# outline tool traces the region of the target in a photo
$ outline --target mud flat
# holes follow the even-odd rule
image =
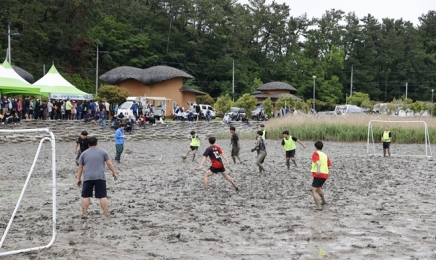
[[[5,259],[251,259],[436,259],[436,226],[434,160],[430,158],[383,157],[366,155],[366,144],[326,142],[324,150],[332,160],[331,176],[324,187],[328,203],[322,211],[315,211],[310,191],[311,183],[310,167],[313,142],[304,141],[308,148],[297,147],[297,167],[286,170],[279,140],[269,140],[267,146],[268,154],[265,164],[268,170],[262,178],[253,164],[252,140],[243,140],[241,156],[246,164],[231,164],[228,171],[242,190],[237,194],[225,179],[217,175],[211,178],[208,192],[203,189],[203,171],[197,171],[200,155],[193,163],[190,156],[185,162],[179,157],[189,146],[189,140],[145,139],[135,137],[127,140],[121,163],[116,165],[119,177],[117,181],[111,179],[107,170],[110,219],[103,220],[97,200],[93,199],[90,208],[90,217],[85,220],[81,219],[80,189],[75,185],[76,173],[73,150],[76,143],[69,141],[58,142],[56,150],[57,170],[57,239],[51,248],[36,252],[4,257]],[[50,149],[47,143],[42,150],[28,189],[1,251],[47,245],[51,238],[51,184]],[[0,235],[4,232],[33,160],[38,143],[29,141],[30,137],[15,134],[15,139],[27,140],[19,143],[5,141],[1,142],[2,160],[0,175]],[[422,145],[393,145],[391,150],[422,154]],[[98,145],[108,150],[112,158],[116,154],[110,131]],[[229,157],[229,140],[217,140]],[[203,138],[200,150],[202,153],[207,145]]]

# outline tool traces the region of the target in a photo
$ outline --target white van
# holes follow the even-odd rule
[[[216,118],[216,114],[215,111],[212,106],[205,104],[199,104],[201,110],[204,115],[206,115],[207,108],[208,109],[209,109],[211,116],[212,119],[215,119]]]
[[[130,115],[134,116],[133,115],[133,110],[131,109],[134,101],[138,104],[141,102],[143,106],[143,108],[145,111],[147,102],[148,100],[152,106],[153,104],[153,108],[154,116],[158,121],[161,117],[165,120],[166,102],[171,99],[168,99],[164,97],[150,97],[142,96],[140,97],[127,97],[126,102],[123,103],[119,106],[117,114],[123,113],[126,118]]]

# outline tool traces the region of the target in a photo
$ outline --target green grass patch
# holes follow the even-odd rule
[[[351,142],[360,142],[367,141],[368,135],[368,124],[370,120],[411,121],[425,121],[429,127],[429,136],[430,140],[436,140],[436,120],[433,118],[401,118],[393,116],[385,116],[382,118],[373,116],[365,115],[331,116],[317,117],[302,115],[291,115],[284,118],[273,119],[265,123],[268,134],[268,139],[283,139],[282,131],[288,130],[291,135],[296,137],[301,140]],[[392,142],[397,143],[425,143],[425,133],[424,124],[418,123],[373,122],[373,136],[375,142],[380,142],[385,126],[388,125],[393,136]],[[240,139],[254,139],[256,135],[255,131],[251,132],[238,132]],[[227,132],[217,133],[217,138],[230,138],[230,133]]]

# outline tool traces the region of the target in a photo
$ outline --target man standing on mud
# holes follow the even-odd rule
[[[123,151],[124,145],[124,137],[125,139],[124,130],[125,126],[124,124],[120,124],[119,128],[116,130],[115,135],[115,140],[116,152],[115,161],[119,163],[120,163],[120,158]]]
[[[206,172],[204,176],[204,186],[207,191],[208,187],[208,181],[211,176],[215,173],[221,173],[223,177],[229,181],[232,184],[236,191],[240,191],[239,190],[232,178],[226,173],[223,162],[221,158],[222,156],[226,160],[227,166],[229,166],[229,162],[227,158],[220,147],[215,145],[216,137],[209,137],[209,142],[210,146],[206,150],[203,155],[203,159],[199,166],[198,170],[201,170],[208,156],[211,161],[211,166]]]
[[[239,139],[238,135],[235,132],[235,127],[231,126],[233,127],[230,127],[230,133],[232,134],[229,147],[230,146],[232,147],[231,154],[233,160],[236,165],[236,159],[237,157],[241,164],[243,164],[243,163],[240,158],[239,155],[240,148]]]
[[[89,148],[89,141],[87,137],[88,136],[88,132],[86,131],[82,131],[80,136],[76,141],[75,153],[77,154],[76,159],[76,164],[79,165],[78,159],[79,160],[81,154]]]
[[[93,191],[95,187],[95,198],[100,199],[100,205],[103,210],[104,216],[108,217],[108,206],[105,173],[105,162],[112,173],[114,180],[117,180],[116,172],[108,154],[104,149],[97,147],[97,137],[89,137],[89,149],[83,152],[79,158],[79,163],[77,185],[81,186],[82,182],[81,178],[83,173],[82,202],[82,218],[86,218],[89,205],[90,205],[90,198],[93,197]]]
[[[256,164],[259,168],[259,172],[261,176],[263,172],[265,172],[263,165],[262,165],[267,154],[266,151],[265,142],[261,135],[265,134],[261,131],[258,131],[257,134],[255,147],[251,150],[252,152],[257,151]]]
[[[382,137],[383,147],[383,154],[385,158],[387,153],[389,157],[391,156],[390,147],[391,140],[392,138],[392,134],[389,130],[389,128],[390,127],[386,126]]]
[[[321,206],[326,204],[326,199],[325,201],[323,190],[321,189],[328,177],[329,172],[329,168],[332,164],[326,154],[322,152],[323,144],[321,141],[317,141],[314,145],[315,147],[315,151],[312,155],[312,168],[311,170],[313,179],[312,188],[312,193],[316,206],[316,210],[322,210]],[[319,203],[318,194],[321,199],[321,205]]]
[[[289,135],[289,131],[285,130],[284,132],[283,130],[283,137],[284,137],[281,144],[283,153],[286,157],[286,163],[288,171],[290,168],[290,160],[292,160],[295,166],[297,166],[295,156],[296,146],[296,142],[297,142],[305,148],[307,147],[299,140],[295,137]]]

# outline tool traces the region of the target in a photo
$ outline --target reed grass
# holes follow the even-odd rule
[[[287,129],[293,137],[294,136],[301,140],[310,140],[314,141],[318,140],[327,141],[354,142],[358,142],[367,141],[368,135],[368,124],[370,120],[401,121],[423,121],[427,123],[429,131],[430,140],[436,140],[436,119],[428,117],[403,117],[383,115],[370,115],[362,114],[334,116],[325,115],[318,117],[309,115],[299,114],[297,115],[290,115],[280,118],[275,118],[265,122],[265,128],[268,133],[268,139],[279,139],[283,138],[282,132]],[[425,131],[423,123],[407,123],[385,122],[372,122],[374,138],[374,142],[380,142],[385,126],[388,125],[393,136],[393,143],[425,143]],[[255,133],[247,132],[240,132],[238,136],[242,139],[254,139]],[[217,138],[230,138],[230,133],[218,133]]]

